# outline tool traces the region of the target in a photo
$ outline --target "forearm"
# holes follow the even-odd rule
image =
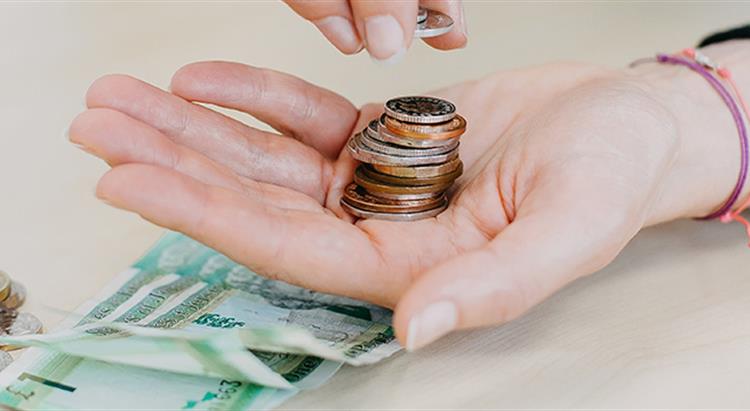
[[[651,225],[679,218],[704,216],[716,209],[727,199],[737,181],[740,170],[740,147],[738,131],[729,109],[704,78],[685,67],[660,64],[648,64],[629,70],[629,74],[640,79],[672,116],[668,121],[673,121],[679,137],[679,143],[671,171],[664,182],[661,194],[646,224]],[[702,49],[712,60],[730,69],[741,93],[746,99],[750,94],[750,40],[739,40],[717,44]],[[746,184],[739,198],[738,204],[750,194],[750,184]]]

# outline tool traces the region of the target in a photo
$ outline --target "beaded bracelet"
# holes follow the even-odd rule
[[[679,54],[672,55],[660,53],[655,58],[636,60],[631,66],[637,65],[647,61],[654,61],[659,63],[685,66],[705,78],[722,99],[729,109],[735,122],[739,134],[741,149],[741,155],[740,170],[737,182],[729,197],[718,209],[699,219],[704,220],[719,218],[723,222],[727,223],[733,220],[740,222],[744,225],[750,239],[750,223],[739,214],[750,206],[750,198],[744,201],[736,210],[732,210],[742,191],[748,176],[748,165],[749,147],[746,122],[750,117],[748,107],[733,79],[729,70],[716,64],[705,55],[696,50],[689,48],[684,50]],[[722,80],[729,85],[729,89],[723,84]],[[735,99],[740,102],[739,107]]]

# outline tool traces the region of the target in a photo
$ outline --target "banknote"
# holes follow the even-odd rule
[[[59,331],[51,333],[53,339],[39,344],[0,375],[0,403],[24,409],[110,409],[114,408],[153,409],[269,409],[301,389],[314,388],[329,379],[344,361],[366,363],[386,357],[400,348],[393,337],[390,310],[358,301],[314,292],[262,277],[208,247],[177,233],[169,233],[98,297],[78,310]],[[97,338],[112,345],[94,348]],[[174,356],[158,360],[166,352],[178,352]],[[136,346],[150,352],[150,356],[132,349]],[[58,344],[65,335],[69,344]]]

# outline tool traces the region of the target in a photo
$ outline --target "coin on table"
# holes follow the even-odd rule
[[[11,279],[9,275],[3,271],[0,271],[0,300],[4,300],[10,295],[11,289]]]
[[[445,199],[444,195],[415,200],[391,200],[375,196],[369,193],[362,187],[354,183],[350,183],[345,189],[342,201],[353,207],[363,210],[378,212],[403,213],[411,213],[424,211],[432,209],[441,205]]]
[[[455,170],[459,169],[463,170],[463,164],[460,159],[456,158],[448,162],[440,164],[408,167],[385,164],[371,164],[371,167],[375,170],[381,173],[397,177],[410,178],[429,178],[443,175],[454,172]]]
[[[426,139],[437,140],[454,139],[461,136],[465,132],[466,126],[466,121],[462,116],[458,115],[452,119],[446,122],[434,124],[416,124],[404,122],[384,115],[380,120],[380,125],[384,125],[387,130],[399,136],[415,139]]]
[[[342,198],[341,205],[344,210],[355,216],[366,219],[378,219],[388,221],[414,221],[437,216],[445,210],[448,206],[448,201],[446,197],[438,207],[426,211],[406,213],[399,213],[377,212],[359,209],[348,204]]]
[[[451,185],[452,181],[440,184],[416,186],[400,186],[387,184],[376,180],[370,177],[362,171],[359,167],[355,172],[354,178],[354,182],[365,189],[369,193],[376,196],[388,196],[389,194],[404,195],[434,193],[441,193],[448,189]]]
[[[27,335],[40,333],[43,327],[41,321],[35,316],[31,314],[3,308],[4,309],[0,309],[0,334],[15,336]]]
[[[392,99],[386,102],[384,108],[387,115],[398,120],[411,123],[425,124],[442,123],[453,119],[456,115],[456,109],[455,105],[445,100],[439,98],[423,96],[406,96]]]
[[[454,149],[444,154],[428,156],[416,156],[406,157],[387,154],[374,150],[362,143],[362,131],[353,136],[347,143],[347,148],[354,158],[360,161],[371,164],[377,164],[401,166],[412,166],[442,163],[458,158],[458,150]]]
[[[361,142],[365,145],[376,151],[386,154],[404,157],[424,157],[445,154],[455,149],[459,144],[459,140],[454,140],[451,144],[437,147],[427,148],[407,148],[397,145],[383,142],[373,136],[371,131],[368,127],[362,134],[362,138]]]
[[[0,351],[0,371],[1,371],[9,366],[14,360],[12,356],[6,352],[4,351]]]
[[[0,301],[0,306],[7,308],[14,309],[20,307],[25,302],[27,293],[25,287],[20,283],[16,281],[11,281],[10,294],[4,300]]]
[[[428,177],[414,178],[416,177],[398,177],[376,171],[372,166],[363,164],[358,167],[362,168],[362,172],[374,180],[393,185],[409,186],[430,185],[449,183],[451,183],[461,176],[463,170],[461,166],[449,173]]]
[[[368,129],[370,136],[380,141],[404,147],[417,148],[426,148],[448,146],[458,144],[457,139],[419,139],[404,137],[391,132],[384,126],[382,127],[379,125],[382,120],[372,120],[368,126]]]
[[[426,13],[425,19],[420,21],[421,17],[419,13],[417,19],[418,24],[415,30],[414,36],[420,38],[427,38],[439,36],[448,32],[453,28],[454,22],[451,17],[443,13],[429,9],[424,9]]]

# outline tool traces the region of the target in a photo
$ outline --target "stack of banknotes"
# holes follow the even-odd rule
[[[33,347],[0,374],[0,404],[24,410],[139,409],[258,410],[274,408],[301,390],[312,389],[326,382],[344,364],[360,365],[377,362],[400,350],[391,327],[391,312],[387,309],[350,299],[318,293],[261,277],[217,252],[181,234],[168,233],[134,265],[116,278],[98,297],[78,309],[58,330],[42,335],[0,337],[0,343]]]

